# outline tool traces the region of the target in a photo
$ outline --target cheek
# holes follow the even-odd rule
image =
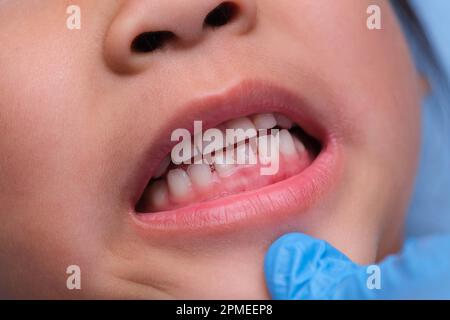
[[[0,43],[15,50],[0,50],[0,117],[3,134],[0,138],[0,148],[9,156],[0,159],[0,163],[5,173],[0,182],[1,193],[0,197],[17,196],[38,198],[35,190],[41,190],[39,198],[53,197],[70,187],[69,181],[75,182],[82,173],[75,162],[88,162],[87,151],[94,143],[89,137],[89,114],[94,94],[87,90],[93,81],[89,71],[93,59],[87,59],[86,39],[92,32],[81,33],[68,30],[65,24],[67,2],[37,4],[38,1],[26,2],[15,2],[11,8],[7,5],[0,10]],[[2,22],[2,15],[8,16]]]
[[[373,257],[361,253],[373,235],[373,239],[384,239],[392,244],[374,243],[373,248],[389,247],[398,242],[404,223],[404,218],[416,170],[420,144],[420,101],[419,78],[409,53],[409,49],[388,1],[375,1],[382,9],[382,30],[368,30],[366,25],[368,1],[344,0],[335,5],[317,1],[304,7],[304,19],[294,23],[294,18],[289,18],[302,46],[307,49],[298,49],[312,74],[319,76],[329,90],[316,96],[325,96],[330,92],[331,98],[322,105],[334,115],[336,137],[342,147],[343,176],[332,202],[322,204],[335,214],[334,224],[327,226],[326,219],[316,220],[309,224],[307,231],[330,241],[357,261],[370,262]],[[346,230],[356,241],[348,241],[335,230]],[[306,34],[301,31],[306,29],[311,32]]]
[[[340,133],[347,146],[363,147],[370,143],[386,149],[386,153],[397,148],[410,145],[413,152],[417,146],[420,129],[420,118],[418,77],[411,59],[408,46],[389,2],[384,0],[372,1],[343,0],[336,3],[323,0],[319,0],[308,4],[283,2],[274,7],[289,27],[282,30],[299,40],[292,51],[297,52],[297,59],[301,59],[311,73],[317,75],[330,89],[332,98],[324,104],[333,114],[342,115],[340,121],[345,122]],[[382,30],[368,30],[367,25],[367,8],[375,3],[381,10]],[[302,20],[297,17],[294,13],[302,12]],[[275,19],[276,26],[282,22]]]
[[[81,175],[76,162],[81,162],[83,148],[74,148],[81,140],[90,141],[82,137],[86,130],[82,120],[80,106],[87,105],[86,98],[81,99],[80,85],[73,85],[84,77],[79,68],[80,63],[71,47],[71,38],[65,36],[66,28],[57,28],[59,22],[50,21],[59,15],[53,15],[44,24],[37,10],[35,23],[31,18],[25,31],[20,25],[25,17],[2,19],[11,23],[3,24],[0,13],[0,44],[15,50],[0,50],[0,149],[2,153],[0,159],[0,261],[8,261],[9,265],[2,264],[0,283],[6,284],[8,290],[28,289],[22,296],[29,296],[58,291],[65,294],[66,267],[74,263],[84,265],[86,259],[78,249],[83,248],[84,256],[89,256],[87,243],[97,243],[92,239],[94,218],[91,212],[81,204],[80,190],[73,187]],[[69,206],[77,210],[63,210],[64,206]],[[83,144],[84,148],[89,149],[89,144]],[[30,283],[39,285],[30,287]],[[39,291],[33,293],[33,287]],[[59,17],[64,17],[64,10]]]
[[[373,157],[388,170],[390,168],[413,175],[418,152],[420,129],[420,97],[419,78],[410,55],[410,51],[393,11],[387,1],[375,1],[381,8],[382,30],[369,30],[366,25],[366,10],[370,3],[362,0],[356,6],[352,0],[345,0],[339,7],[329,11],[327,16],[336,23],[325,24],[316,31],[326,40],[315,43],[313,52],[323,52],[320,56],[322,66],[317,68],[333,89],[337,108],[343,110],[345,125],[342,134],[346,145],[357,150],[365,151],[368,157]],[[336,24],[341,27],[331,30]]]

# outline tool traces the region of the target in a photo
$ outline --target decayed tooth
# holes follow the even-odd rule
[[[219,176],[223,178],[226,177],[230,176],[234,171],[235,167],[233,163],[234,163],[234,156],[233,158],[234,151],[230,150],[226,150],[225,152],[221,151],[216,152],[214,156],[214,165],[215,169]]]
[[[276,126],[277,122],[274,115],[271,113],[267,113],[265,114],[258,114],[253,116],[253,122],[257,130],[258,129],[270,129]]]
[[[257,136],[257,131],[255,126],[250,119],[246,117],[242,117],[237,119],[231,120],[225,123],[226,135],[226,142],[228,145],[238,143],[247,139]]]
[[[284,129],[283,129],[279,132],[280,138],[280,152],[285,155],[294,155],[297,153],[294,141],[292,136],[288,130]]]
[[[168,186],[171,195],[175,201],[183,201],[191,195],[192,189],[192,184],[190,179],[187,173],[182,169],[173,169],[175,170],[170,170],[167,176]]]
[[[150,187],[148,191],[149,199],[151,206],[154,209],[161,209],[168,205],[168,200],[169,202],[168,195],[168,188],[167,184],[165,180],[158,180],[154,182],[153,182]]]
[[[299,138],[298,138],[294,135],[293,137],[294,143],[296,150],[299,154],[302,154],[306,149],[303,143],[301,142]]]
[[[275,116],[278,126],[284,129],[291,129],[293,126],[293,122],[287,117],[281,114],[277,113]]]
[[[211,172],[210,166],[206,164],[193,164],[188,167],[187,172],[193,184],[197,187],[202,188],[206,188],[210,186],[212,182],[213,178],[213,176]]]
[[[171,162],[171,158],[170,155],[165,158],[164,159],[161,163],[158,168],[155,172],[153,176],[153,178],[158,178],[162,176],[165,173]]]

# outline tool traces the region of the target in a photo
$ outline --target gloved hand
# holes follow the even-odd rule
[[[369,289],[367,283],[371,276],[373,271],[365,266],[355,264],[350,259],[326,242],[298,233],[292,233],[283,236],[273,243],[266,256],[265,263],[265,272],[267,285],[272,298],[277,299],[450,299],[450,235],[440,235],[407,241],[401,254],[386,257],[379,265],[381,289]]]

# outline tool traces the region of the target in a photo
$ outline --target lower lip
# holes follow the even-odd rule
[[[175,210],[146,214],[136,213],[134,209],[130,213],[138,228],[150,235],[156,235],[161,232],[165,234],[169,233],[173,235],[223,232],[229,230],[235,231],[239,228],[251,228],[252,226],[264,224],[269,225],[290,217],[304,214],[312,207],[331,189],[333,184],[338,178],[338,169],[339,149],[335,140],[329,139],[318,156],[309,167],[297,175],[285,180],[260,189],[201,203],[197,203]]]

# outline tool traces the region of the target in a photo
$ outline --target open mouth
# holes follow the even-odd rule
[[[147,186],[136,207],[137,212],[146,213],[177,209],[192,204],[204,201],[208,201],[236,194],[259,189],[286,179],[300,173],[311,164],[320,152],[321,148],[320,142],[307,134],[302,128],[287,116],[279,113],[260,113],[252,115],[233,119],[219,125],[216,129],[221,131],[224,138],[229,130],[252,130],[246,132],[256,132],[255,136],[250,135],[228,146],[225,140],[219,144],[225,148],[208,153],[202,153],[202,159],[208,159],[194,164],[191,158],[188,163],[174,164],[169,153],[159,165]],[[274,167],[273,171],[264,174],[260,167]],[[272,145],[268,142],[274,142],[277,137],[272,150],[268,150]],[[194,138],[189,149],[194,149]]]
[[[186,114],[192,113],[190,117],[171,124],[171,130],[166,130],[165,136],[170,137],[170,132],[177,128],[191,126],[194,120],[202,120],[205,129],[216,128],[226,135],[227,129],[254,129],[258,132],[254,139],[246,139],[209,153],[210,162],[192,163],[174,163],[171,151],[175,144],[169,141],[158,146],[152,146],[153,150],[165,150],[157,159],[153,157],[153,164],[144,169],[150,172],[135,199],[132,215],[137,224],[145,229],[154,231],[193,231],[208,230],[212,228],[242,225],[250,225],[254,222],[261,223],[271,223],[276,219],[301,213],[313,205],[337,179],[337,163],[338,147],[333,137],[318,120],[318,115],[307,106],[304,100],[282,88],[264,83],[253,82],[244,82],[222,93],[207,97],[186,105]],[[259,141],[272,136],[278,136],[278,143],[275,148],[271,147],[271,153],[278,153],[276,170],[273,174],[261,174],[261,168],[272,165],[273,158],[267,162],[264,144]]]

